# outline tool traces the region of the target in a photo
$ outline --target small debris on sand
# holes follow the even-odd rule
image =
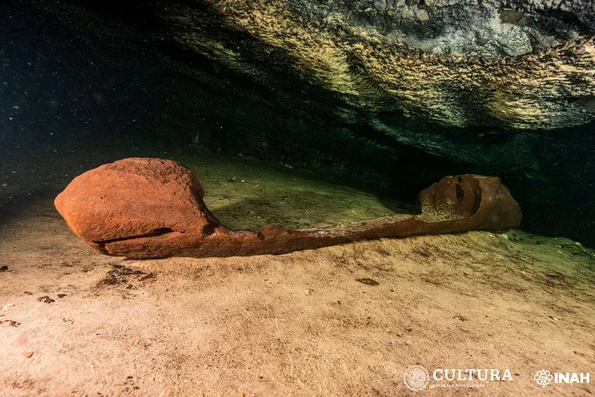
[[[0,320],[0,324],[6,323],[11,327],[17,327],[21,324],[19,322],[12,320]]]
[[[380,284],[377,281],[370,278],[361,278],[355,280],[357,281],[364,284],[372,286],[376,286]]]
[[[37,299],[38,301],[49,304],[54,302],[56,301],[48,296],[42,296]]]
[[[149,278],[153,277],[152,273],[147,274],[142,271],[128,268],[122,265],[111,265],[115,268],[109,271],[106,275],[96,286],[111,285],[115,285],[129,282],[128,281],[130,276],[135,276],[140,277],[139,280],[142,281]]]

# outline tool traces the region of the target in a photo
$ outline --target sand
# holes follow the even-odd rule
[[[174,258],[161,260],[131,261],[96,254],[73,235],[51,205],[55,190],[95,163],[124,156],[116,151],[102,157],[30,157],[28,161],[5,163],[0,169],[3,217],[0,233],[0,266],[7,266],[0,274],[0,396],[411,396],[453,395],[520,396],[586,396],[595,394],[595,261],[592,251],[568,239],[539,237],[515,230],[502,234],[484,232],[369,241],[283,255],[210,259]],[[257,228],[270,221],[293,227],[319,226],[383,215],[395,211],[396,204],[368,193],[240,160],[211,160],[210,166],[188,158],[206,189],[207,204],[223,222],[234,227]],[[412,392],[403,383],[404,370],[415,364],[429,369],[509,369],[513,380],[474,382],[438,382],[432,379],[424,391]],[[537,385],[533,376],[539,371],[591,373],[591,383]],[[437,384],[456,383],[462,387],[444,388]]]

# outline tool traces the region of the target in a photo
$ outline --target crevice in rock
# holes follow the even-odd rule
[[[111,243],[136,239],[141,238],[153,237],[160,236],[174,232],[174,230],[167,228],[158,228],[149,233],[138,235],[131,236],[112,239],[106,240],[94,241],[92,242],[100,247],[96,247],[102,251],[106,251],[105,248],[106,245]],[[184,233],[183,231],[179,233]]]

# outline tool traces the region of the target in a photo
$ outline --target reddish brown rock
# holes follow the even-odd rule
[[[170,243],[173,237],[182,242],[186,234],[194,236],[208,234],[220,225],[207,209],[202,200],[204,193],[199,182],[189,169],[176,162],[162,159],[130,158],[101,166],[76,177],[55,200],[56,207],[72,230],[89,245],[105,253],[109,253],[105,246],[116,242],[141,241],[143,237],[150,241],[148,249],[159,245],[166,240]]]
[[[420,193],[423,214],[416,216],[399,215],[323,229],[287,231],[273,225],[256,232],[230,230],[221,224],[209,211],[202,200],[203,191],[198,181],[186,167],[174,161],[148,158],[131,158],[101,166],[74,179],[55,200],[56,207],[72,230],[89,245],[102,253],[130,258],[160,258],[172,256],[206,257],[211,256],[239,256],[261,254],[279,254],[366,239],[386,237],[405,237],[414,235],[463,232],[471,230],[504,230],[520,225],[521,215],[519,206],[498,178],[474,175],[448,176]]]
[[[522,217],[520,208],[506,187],[501,182],[499,178],[468,174],[459,176],[446,176],[440,181],[423,190],[420,194],[423,218],[429,221],[451,221],[450,224],[459,228],[463,231],[470,230],[503,230],[520,225]]]

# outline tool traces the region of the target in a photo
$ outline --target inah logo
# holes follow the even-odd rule
[[[409,389],[413,391],[420,391],[426,388],[429,382],[430,378],[429,373],[426,368],[420,365],[414,365],[408,367],[405,371],[404,376],[404,380],[405,386]]]
[[[590,380],[591,374],[587,372],[576,373],[576,372],[571,373],[569,372],[557,372],[551,373],[547,370],[543,369],[536,372],[534,379],[539,386],[544,387],[550,384],[589,384]]]
[[[537,371],[534,377],[534,379],[539,386],[544,387],[548,385],[552,382],[553,378],[553,375],[548,371],[544,369]]]

